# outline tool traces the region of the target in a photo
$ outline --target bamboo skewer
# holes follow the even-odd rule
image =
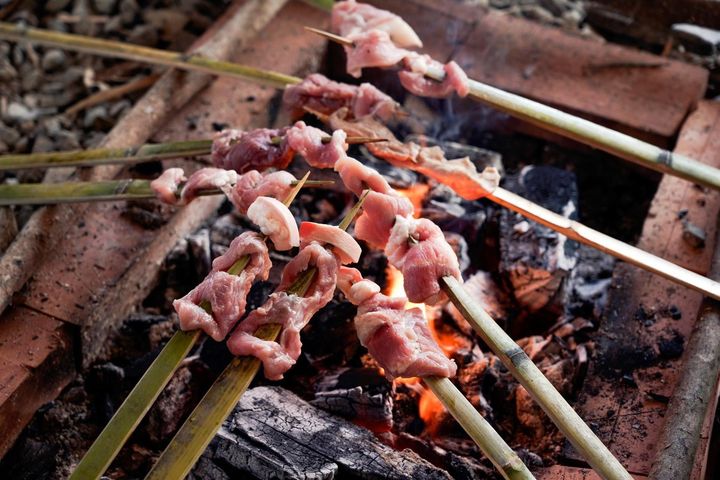
[[[158,197],[150,186],[151,180],[139,179],[122,179],[116,180],[85,182],[43,183],[17,184],[0,184],[0,206],[15,205],[30,205],[110,201],[149,199],[154,199]],[[304,183],[304,188],[313,187],[330,186],[335,184],[330,180],[309,180]],[[225,194],[219,189],[207,189],[198,191],[198,196]],[[294,181],[290,185],[297,185],[299,181]],[[179,198],[180,191],[176,194]]]
[[[686,156],[663,149],[630,136],[529,99],[474,80],[469,79],[468,84],[471,98],[542,128],[662,173],[673,175],[720,191],[720,170]],[[353,47],[354,43],[347,38],[322,30],[310,27],[305,27],[308,31],[325,37],[332,41],[348,47]],[[430,65],[424,77],[440,82],[445,79],[444,69]]]
[[[149,367],[87,452],[70,477],[71,480],[99,479],[170,380],[182,361],[197,342],[202,334],[201,330],[187,331],[178,330]],[[284,201],[285,206],[289,206],[303,187],[307,183],[310,171],[296,185]],[[229,274],[237,275],[248,265],[250,257],[245,254],[228,269]],[[203,308],[210,310],[210,304],[202,304]]]
[[[453,277],[442,277],[441,286],[464,317],[521,384],[598,474],[606,480],[632,480],[631,476],[548,380],[526,354],[484,310],[468,295],[459,281]]]
[[[215,434],[259,371],[261,363],[258,358],[245,356],[234,358],[213,384],[174,437],[145,478],[159,480],[184,478],[188,474]],[[310,268],[298,277],[287,291],[298,296],[304,295],[314,279],[317,272],[316,268]],[[261,327],[255,332],[255,336],[264,340],[275,341],[281,330],[280,324],[269,324]],[[343,230],[347,229],[359,211],[366,196],[367,191],[347,214],[339,226]]]
[[[104,148],[28,154],[6,155],[0,156],[0,170],[17,170],[22,169],[79,166],[92,166],[106,164],[124,163],[131,164],[171,158],[186,157],[210,154],[213,140],[201,140],[183,141],[153,144],[147,144],[135,147],[121,148]],[[359,144],[385,141],[387,139],[363,137],[347,137],[346,144]],[[273,143],[280,144],[283,137],[278,136],[272,138]],[[322,143],[328,143],[332,138],[328,136],[321,139]]]

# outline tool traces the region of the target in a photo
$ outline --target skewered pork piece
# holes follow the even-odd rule
[[[345,152],[348,147],[346,140],[347,136],[343,130],[335,130],[329,143],[325,144],[321,140],[328,135],[323,131],[315,127],[307,126],[304,122],[300,121],[287,130],[285,138],[289,147],[305,158],[306,162],[313,167],[322,168],[330,168],[334,166],[337,160],[345,156]]]
[[[267,246],[259,234],[252,232],[245,232],[234,239],[227,252],[214,260],[210,274],[196,287],[182,298],[174,301],[173,306],[178,313],[181,329],[186,331],[200,329],[216,341],[222,341],[245,312],[246,297],[253,283],[257,280],[267,280],[271,264]],[[249,256],[249,264],[236,276],[227,272],[231,266],[245,255]],[[211,311],[206,311],[201,304],[208,301]]]
[[[331,21],[332,29],[341,35],[345,36],[372,29],[382,30],[388,33],[396,45],[407,48],[422,47],[423,43],[414,31],[400,16],[367,4],[359,3],[354,0],[337,2],[332,11]]]
[[[400,297],[391,298],[382,294],[378,285],[362,277],[359,271],[353,268],[340,267],[338,286],[350,302],[359,307],[354,322],[361,343],[391,378],[435,376],[450,377],[455,375],[457,368],[454,362],[446,357],[433,338],[422,312],[419,308],[404,309],[408,298]]]
[[[440,286],[439,281],[443,276],[453,276],[462,282],[457,256],[445,239],[441,229],[433,222],[426,219],[397,216],[385,249],[385,254],[391,264],[401,271],[405,280],[404,288],[408,297],[412,302],[434,304],[446,298]]]
[[[372,115],[387,121],[394,116],[400,108],[392,98],[368,83],[363,83],[358,86],[335,82],[320,74],[311,74],[298,84],[286,87],[283,94],[283,102],[287,110],[296,118],[302,116],[307,108],[323,113],[329,114],[343,107],[348,107],[356,119],[368,115]]]
[[[363,212],[357,219],[355,225],[355,237],[364,241],[374,248],[384,249],[390,236],[390,232],[395,222],[396,216],[400,216],[404,217],[412,215],[414,209],[412,204],[408,198],[396,194],[392,195],[380,193],[372,191],[368,194],[363,205]]]
[[[226,193],[228,193],[237,182],[238,175],[235,171],[209,167],[198,170],[191,175],[183,187],[181,197],[182,203],[186,204],[197,198],[198,194],[201,190],[218,189]]]
[[[280,285],[263,306],[255,310],[241,323],[228,340],[227,345],[233,354],[239,356],[247,355],[259,358],[263,364],[265,376],[272,381],[282,379],[285,372],[294,365],[301,352],[300,332],[318,310],[323,307],[332,299],[336,284],[339,265],[338,259],[329,251],[316,242],[311,242],[303,247],[296,257],[288,263],[283,271]],[[285,292],[302,273],[312,267],[317,268],[317,273],[305,296],[302,297]],[[252,335],[259,327],[268,324],[281,324],[283,329],[277,342],[263,340]]]
[[[285,171],[279,171],[266,174],[263,174],[255,170],[250,170],[239,177],[235,186],[230,192],[229,199],[241,214],[245,214],[256,199],[261,196],[266,197],[271,197],[277,199],[284,199],[293,188],[292,183],[296,180],[293,175]]]
[[[350,5],[341,2],[334,5],[332,28],[335,32],[354,42],[352,46],[344,45],[347,58],[347,71],[352,76],[359,77],[363,68],[373,67],[386,68],[401,64],[405,70],[398,73],[400,80],[404,87],[415,95],[438,98],[446,97],[455,92],[462,98],[469,93],[468,78],[464,71],[453,61],[443,66],[429,57],[401,47],[423,46],[415,33],[404,21],[405,28],[397,30],[415,37],[417,41],[408,43],[405,35],[401,34],[379,21],[362,21],[362,15],[347,14],[351,11],[373,11],[373,18],[389,18],[395,16],[393,13],[367,5],[354,2]],[[445,70],[446,76],[442,83],[425,79],[424,75],[430,66],[437,68],[441,67]]]
[[[333,252],[338,258],[341,264],[355,263],[359,260],[362,250],[360,246],[352,236],[345,231],[336,226],[305,221],[301,223],[300,230],[300,236],[302,237],[301,248],[313,242],[330,245]]]
[[[211,155],[213,163],[217,167],[242,173],[255,169],[261,171],[273,166],[279,169],[284,169],[292,160],[294,153],[285,141],[277,142],[272,141],[276,137],[283,137],[287,128],[273,129],[260,128],[245,132],[241,130],[229,129],[224,130],[215,135],[211,149]]]
[[[159,177],[150,183],[151,188],[158,198],[163,202],[172,205],[177,204],[178,200],[177,194],[180,184],[185,182],[187,179],[182,168],[168,168]]]

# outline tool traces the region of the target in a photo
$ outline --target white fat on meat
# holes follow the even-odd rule
[[[359,307],[354,321],[357,333],[361,343],[391,378],[435,376],[447,377],[454,376],[457,368],[454,362],[446,357],[433,338],[423,313],[419,308],[404,309],[408,299],[404,297],[389,297],[381,294],[378,285],[361,277],[360,272],[355,269],[341,268],[339,274],[338,285],[343,291],[347,299]]]
[[[193,173],[188,179],[183,188],[181,197],[184,203],[189,203],[197,197],[201,190],[218,189],[228,194],[237,181],[238,174],[235,171],[209,167],[203,168]]]
[[[333,7],[331,18],[331,29],[342,36],[346,36],[371,29],[378,29],[388,33],[396,45],[407,48],[422,47],[422,42],[414,30],[399,16],[386,10],[377,8],[368,4],[359,3],[354,0],[349,0],[336,3]]]
[[[461,281],[459,265],[456,254],[448,243],[440,228],[430,220],[397,216],[396,221],[385,249],[386,256],[391,264],[400,270],[404,277],[404,287],[409,300],[415,303],[426,303],[432,305],[444,300],[446,296],[441,289],[439,281],[443,276],[452,276]],[[410,238],[414,238],[418,243],[409,242]]]
[[[346,142],[347,135],[341,130],[337,130],[333,132],[330,142],[325,145],[322,141],[327,135],[325,132],[315,127],[307,126],[303,121],[298,122],[286,132],[286,140],[291,149],[303,156],[309,165],[319,168],[330,168],[334,166],[338,159],[345,157],[348,146]]]
[[[167,204],[173,205],[178,202],[178,198],[177,194],[180,184],[186,181],[183,169],[179,168],[169,168],[162,173],[159,177],[150,183],[151,188],[159,200]]]
[[[321,244],[327,244],[340,261],[341,264],[355,263],[359,260],[362,250],[360,246],[357,242],[350,234],[336,226],[305,221],[300,224],[300,245],[303,247],[313,242]]]
[[[316,312],[326,305],[332,298],[337,282],[339,264],[334,255],[317,243],[311,243],[300,250],[297,256],[287,264],[283,271],[281,281],[277,289],[263,306],[253,311],[240,324],[228,340],[228,347],[234,355],[251,355],[261,360],[266,378],[273,380],[280,380],[286,371],[294,365],[301,352],[300,332]],[[317,269],[314,279],[304,296],[300,297],[286,292],[289,287],[308,269],[313,267]],[[283,327],[277,342],[266,341],[253,336],[256,330],[265,324],[278,324]]]
[[[396,220],[396,216],[406,217],[412,215],[414,208],[410,200],[405,197],[395,194],[389,194],[374,192],[369,192],[362,206],[362,213],[355,222],[355,237],[366,242],[374,248],[384,249],[390,236],[390,232]]]
[[[299,246],[300,237],[296,221],[287,206],[275,198],[260,196],[251,204],[247,211],[247,216],[253,223],[259,227],[262,233],[270,238],[276,250],[281,251],[289,250],[294,247]]]
[[[179,317],[181,329],[185,331],[200,329],[216,341],[222,341],[245,312],[247,294],[255,280],[267,280],[271,265],[267,247],[260,235],[253,232],[245,232],[234,239],[227,252],[214,260],[210,274],[195,288],[182,298],[174,301],[173,305]],[[249,260],[245,268],[235,275],[227,272],[231,267],[245,255],[249,255]],[[205,310],[202,306],[204,302],[209,303],[210,311]]]
[[[376,170],[366,166],[359,161],[346,155],[336,161],[333,169],[338,173],[343,183],[347,189],[360,196],[366,188],[376,192],[385,193],[391,193],[392,189],[386,179]]]
[[[246,214],[249,208],[258,197],[271,197],[283,202],[293,188],[292,183],[296,180],[293,175],[285,171],[278,171],[263,175],[259,172],[255,170],[251,170],[240,176],[229,195],[229,199],[241,214]]]

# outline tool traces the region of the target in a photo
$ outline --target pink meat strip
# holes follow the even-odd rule
[[[362,278],[356,269],[342,268],[339,275],[338,284],[348,299],[359,307],[354,321],[357,333],[361,343],[391,378],[404,377],[420,377],[431,376],[450,377],[455,375],[457,368],[455,363],[446,357],[433,338],[423,313],[419,308],[405,309],[407,298],[401,297],[392,298],[379,293],[379,286],[368,280],[357,280]]]
[[[426,56],[419,57],[407,57],[404,62],[407,69],[398,73],[399,78],[403,87],[417,96],[437,98],[445,98],[455,92],[461,97],[467,96],[469,92],[468,78],[465,72],[459,66],[456,62],[452,61],[443,66],[446,75],[442,83],[427,78],[423,75],[427,71]],[[428,60],[440,67],[441,64],[432,60]]]
[[[287,251],[294,247],[299,246],[300,242],[299,230],[295,219],[287,206],[278,200],[272,197],[260,196],[250,205],[247,212],[247,216],[254,224],[258,226],[261,232],[271,240],[276,250],[281,251]]]
[[[253,232],[245,232],[234,239],[227,252],[214,260],[210,274],[195,288],[182,298],[174,301],[173,306],[178,314],[181,329],[185,331],[200,329],[216,341],[222,341],[245,312],[247,294],[255,280],[267,280],[271,264],[267,247],[261,236]],[[228,274],[227,270],[237,261],[245,255],[249,255],[249,262],[242,272],[236,275]],[[200,306],[204,302],[209,302],[211,309],[210,313]]]
[[[376,170],[366,166],[359,161],[346,155],[337,160],[334,165],[334,170],[338,172],[346,188],[359,196],[366,189],[382,193],[391,193],[392,189],[383,176]]]
[[[219,189],[225,192],[229,192],[237,180],[238,175],[235,171],[209,167],[200,169],[192,174],[187,181],[184,186],[181,197],[184,203],[189,203],[196,198],[201,190],[214,189]]]
[[[370,192],[363,203],[363,212],[356,220],[354,233],[356,238],[364,241],[374,248],[384,249],[396,220],[396,216],[406,217],[413,214],[413,206],[409,199],[395,194],[391,195],[375,192]]]
[[[320,112],[328,115],[343,107],[350,108],[355,118],[360,118],[367,115],[373,115],[384,120],[392,118],[398,108],[397,103],[390,97],[368,83],[362,83],[360,87],[333,81],[320,74],[311,74],[298,84],[286,87],[283,96],[283,103],[295,118],[301,116],[305,113],[305,108]]]
[[[257,357],[262,361],[266,378],[273,380],[281,380],[286,371],[294,365],[301,352],[300,332],[316,312],[323,307],[332,299],[336,284],[339,265],[334,255],[317,243],[313,243],[303,248],[296,257],[287,264],[283,272],[281,281],[277,289],[263,306],[252,312],[237,328],[228,341],[228,347],[233,354],[239,356],[247,355]],[[317,268],[315,279],[303,298],[285,292],[304,271],[313,267]],[[277,343],[259,339],[253,335],[258,328],[267,324],[281,324],[282,331]]]
[[[160,201],[172,205],[176,204],[178,200],[177,193],[180,184],[186,181],[183,169],[179,168],[169,168],[162,173],[159,177],[150,183],[151,188]]]
[[[283,202],[293,188],[292,183],[297,179],[291,174],[284,171],[278,171],[263,175],[259,172],[255,170],[251,170],[240,176],[229,195],[230,200],[241,214],[246,214],[249,208],[258,197],[262,196],[274,198]]]
[[[446,240],[440,228],[430,220],[420,218],[416,219],[398,216],[385,248],[385,254],[391,264],[400,270],[404,277],[405,282],[404,286],[407,296],[412,302],[434,304],[444,300],[445,296],[440,287],[439,280],[444,276],[452,276],[461,281],[461,276],[457,256]],[[407,240],[411,237],[415,238],[419,243],[414,244]]]
[[[334,131],[330,142],[326,144],[322,143],[322,139],[328,135],[325,132],[314,127],[308,126],[301,120],[288,130],[286,134],[287,143],[292,149],[305,158],[308,164],[314,167],[321,168],[330,168],[334,166],[337,160],[345,157],[348,146],[346,142],[346,135],[344,131],[340,130]]]
[[[355,77],[360,77],[362,69],[372,67],[387,68],[395,65],[401,61],[405,57],[414,53],[396,46],[392,41],[388,33],[376,29],[351,34],[346,37],[355,44],[352,46],[344,46],[347,57],[347,63],[346,68],[348,73]]]
[[[215,136],[211,150],[211,156],[215,166],[242,173],[253,169],[263,171],[271,167],[282,169],[288,166],[295,153],[290,149],[285,141],[278,143],[273,142],[273,137],[283,137],[287,129],[272,129],[260,128],[246,132],[240,130],[230,129],[221,131]]]
[[[401,17],[388,11],[380,9],[370,5],[351,0],[334,3],[331,18],[331,26],[333,31],[343,36],[350,35],[372,29],[377,29],[385,31],[391,36],[394,43],[401,47],[422,47],[422,42],[414,31]]]

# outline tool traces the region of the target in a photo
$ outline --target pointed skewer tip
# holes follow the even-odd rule
[[[352,47],[354,46],[354,42],[344,37],[319,29],[307,26],[304,26],[305,30],[323,36],[332,41],[341,44],[345,46]]]

